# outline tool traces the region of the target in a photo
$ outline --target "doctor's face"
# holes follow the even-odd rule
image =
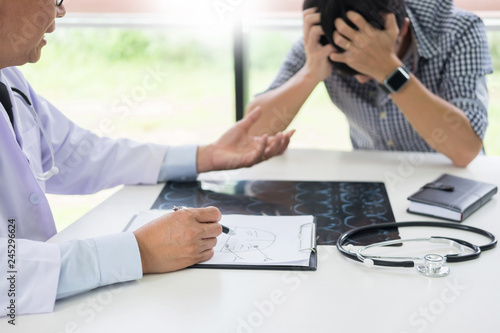
[[[47,43],[44,37],[46,33],[52,33],[55,29],[55,18],[59,18],[64,16],[66,12],[63,4],[60,6],[55,5],[61,0],[0,0],[0,68],[11,66],[18,66],[27,63],[33,63],[38,61],[41,56],[41,50]]]

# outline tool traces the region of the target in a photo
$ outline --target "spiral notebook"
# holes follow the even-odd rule
[[[220,223],[234,230],[234,235],[222,233],[217,239],[217,244],[214,249],[215,255],[209,260],[190,267],[196,268],[220,268],[243,269],[290,270],[316,270],[317,266],[316,245],[316,229],[315,218],[309,215],[297,216],[264,216],[238,215],[223,215]],[[133,231],[164,214],[171,212],[163,210],[152,210],[138,213],[129,223],[123,231]]]

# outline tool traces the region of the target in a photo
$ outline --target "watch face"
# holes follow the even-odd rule
[[[399,68],[387,79],[386,83],[386,87],[387,86],[395,92],[396,92],[402,88],[408,81],[410,77],[405,71],[404,69],[400,68]]]

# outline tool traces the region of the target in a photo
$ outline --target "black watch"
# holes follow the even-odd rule
[[[407,85],[410,79],[410,75],[408,70],[404,67],[399,67],[395,70],[385,78],[384,83],[380,85],[381,87],[386,93],[391,94],[397,93],[399,91],[405,86]]]

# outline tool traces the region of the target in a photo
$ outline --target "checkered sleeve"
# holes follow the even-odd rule
[[[294,44],[292,48],[288,53],[285,60],[280,69],[276,77],[270,87],[266,91],[272,90],[277,88],[281,86],[285,83],[291,78],[305,65],[306,61],[305,49],[304,47],[303,40],[302,38]]]
[[[484,76],[493,72],[493,68],[488,46],[486,33],[484,25],[481,20],[478,18],[471,21],[469,26],[464,29],[462,35],[456,39],[449,55],[449,58],[444,69],[444,73],[440,96],[460,109],[464,111],[473,129],[480,138],[483,139],[488,125],[488,109],[487,95],[481,94],[480,82]]]

